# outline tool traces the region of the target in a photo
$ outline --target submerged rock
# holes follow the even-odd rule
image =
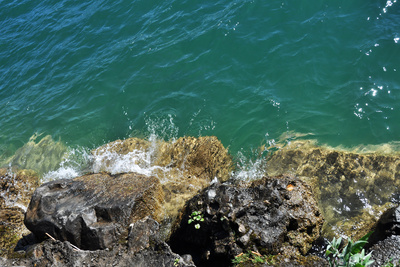
[[[6,163],[7,165],[12,166],[13,169],[30,169],[36,171],[39,175],[43,175],[48,172],[54,170],[58,168],[65,155],[67,151],[67,147],[60,141],[54,141],[50,135],[45,136],[37,142],[36,141],[40,136],[40,134],[34,134],[25,145],[18,149],[15,153]]]
[[[182,254],[189,253],[194,257],[196,264],[207,266],[229,266],[234,257],[250,251],[263,255],[276,255],[275,263],[293,262],[300,266],[312,244],[320,235],[323,220],[310,189],[305,183],[294,177],[283,176],[281,177],[267,177],[253,183],[246,187],[223,184],[214,184],[189,201],[182,216],[182,220],[170,239],[170,244],[173,250]]]
[[[226,181],[229,177],[232,170],[232,161],[227,150],[215,136],[207,136],[203,137],[182,137],[174,141],[167,142],[161,141],[151,142],[143,139],[135,138],[130,138],[123,140],[117,140],[102,146],[92,151],[95,158],[94,167],[95,172],[102,171],[117,172],[124,167],[115,163],[123,156],[125,161],[129,161],[143,168],[153,168],[153,170],[157,170],[156,166],[161,167],[166,167],[165,172],[175,168],[183,171],[186,176],[190,176],[210,181],[216,178],[220,181]],[[125,156],[130,154],[131,158]]]
[[[335,150],[331,148],[315,146],[312,142],[302,141],[292,141],[291,144],[275,152],[267,161],[266,170],[269,175],[276,175],[286,173],[291,173],[309,181],[315,193],[326,221],[326,234],[331,235],[332,225],[336,234],[343,234],[356,239],[366,234],[384,211],[394,203],[400,202],[398,191],[400,187],[400,156],[395,154],[360,153]]]
[[[24,234],[28,234],[29,232],[23,224],[24,214],[34,190],[38,185],[38,175],[34,172],[30,170],[22,170],[15,173],[11,173],[6,169],[0,169],[0,257],[5,256],[11,256],[18,241]]]
[[[44,184],[35,190],[25,216],[25,224],[38,240],[44,240],[49,235],[61,241],[68,241],[79,248],[91,250],[110,248],[120,241],[124,242],[127,236],[129,225],[145,217],[150,216],[159,221],[163,216],[161,205],[163,194],[159,180],[154,177],[149,177],[132,173],[112,175],[105,173],[87,175],[70,180],[58,180]]]

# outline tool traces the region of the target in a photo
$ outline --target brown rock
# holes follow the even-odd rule
[[[24,235],[29,234],[29,232],[23,224],[24,213],[28,205],[34,190],[38,185],[38,176],[35,172],[28,170],[22,170],[15,173],[11,173],[6,169],[0,169],[0,192],[1,190],[0,199],[0,257],[9,256],[11,255],[19,239]]]

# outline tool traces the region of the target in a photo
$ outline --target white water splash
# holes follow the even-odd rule
[[[258,157],[254,160],[249,157],[246,157],[242,152],[238,152],[237,157],[237,164],[238,170],[234,173],[232,178],[237,181],[250,182],[261,178],[265,176],[266,174],[264,168],[266,161],[265,157]]]

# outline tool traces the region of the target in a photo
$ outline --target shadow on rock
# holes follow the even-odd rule
[[[188,202],[182,216],[182,220],[171,237],[169,242],[173,250],[181,254],[191,254],[197,266],[230,266],[233,260],[244,253],[251,252],[261,256],[273,255],[271,264],[279,266],[286,262],[291,262],[298,266],[311,264],[315,261],[325,263],[323,259],[316,259],[312,256],[306,256],[312,244],[320,235],[323,220],[309,187],[303,182],[294,177],[283,176],[279,177],[266,177],[245,187],[223,184],[214,184]]]

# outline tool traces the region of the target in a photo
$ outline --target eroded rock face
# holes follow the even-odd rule
[[[308,251],[311,247],[311,243],[319,237],[323,219],[309,188],[305,183],[294,177],[283,176],[279,177],[267,177],[253,183],[247,187],[242,187],[234,185],[214,184],[188,202],[179,227],[171,237],[170,242],[172,249],[179,253],[188,253],[194,256],[195,262],[200,265],[227,266],[235,256],[250,250],[265,255],[276,255],[280,254],[279,258],[283,261],[287,259],[291,262],[299,261]],[[202,220],[197,220],[193,214],[195,211],[200,212]],[[195,220],[188,225],[190,219]]]
[[[31,246],[26,253],[21,252],[21,257],[7,260],[0,258],[0,266],[47,266],[56,267],[99,266],[112,266],[127,267],[134,266],[153,267],[157,266],[166,267],[176,266],[185,267],[195,267],[192,261],[173,252],[165,242],[161,241],[158,235],[159,224],[151,218],[147,217],[134,223],[130,227],[126,244],[115,244],[111,249],[93,251],[81,250],[72,246],[70,242],[48,239],[38,244]]]
[[[11,173],[5,168],[0,170],[0,256],[10,256],[13,252],[13,250],[18,241],[24,234],[28,234],[29,232],[23,224],[24,214],[34,190],[38,185],[38,176],[35,172],[28,170],[22,170],[15,173]]]
[[[91,250],[109,248],[127,237],[129,225],[148,216],[158,220],[163,216],[161,205],[163,194],[158,178],[131,173],[112,175],[104,173],[86,175],[70,180],[59,180],[47,183],[37,188],[33,195],[25,216],[25,226],[40,240],[47,238],[47,234],[61,241],[68,241],[82,249]]]

